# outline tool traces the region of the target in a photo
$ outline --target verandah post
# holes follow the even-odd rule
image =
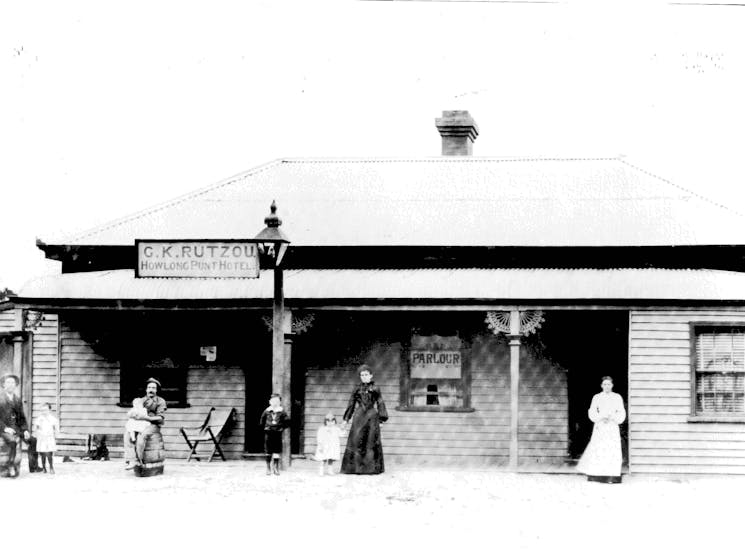
[[[32,388],[31,369],[31,360],[25,354],[29,346],[27,342],[29,335],[25,330],[25,323],[24,310],[17,307],[14,311],[14,328],[12,340],[13,348],[13,365],[12,373],[20,379],[20,383],[19,387],[21,400],[23,404],[24,413],[27,417],[27,421],[31,421],[32,406],[31,405]]]
[[[286,410],[288,402],[284,393],[285,379],[286,372],[285,370],[284,339],[284,314],[283,275],[281,266],[275,263],[273,274],[273,283],[274,287],[273,298],[272,331],[272,390],[282,396],[282,405]],[[289,449],[283,444],[282,464],[285,468],[288,464]]]
[[[520,310],[512,310],[510,313],[510,332],[509,337],[510,355],[510,445],[509,466],[511,470],[518,470],[519,447],[518,436],[519,423],[518,419],[519,413],[519,380],[520,358]]]
[[[292,330],[292,314],[290,310],[286,310],[283,314],[282,328],[284,348],[283,373],[280,393],[282,398],[283,406],[288,415],[292,414],[291,376],[292,374],[292,345],[293,341]],[[282,463],[283,467],[287,467],[291,465],[291,426],[287,426],[282,435],[283,441]]]

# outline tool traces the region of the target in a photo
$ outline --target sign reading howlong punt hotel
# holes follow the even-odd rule
[[[203,278],[259,278],[259,267],[258,248],[255,242],[236,240],[136,240],[137,263],[136,277]]]

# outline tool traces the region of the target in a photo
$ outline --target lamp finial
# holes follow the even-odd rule
[[[277,207],[274,199],[270,207],[271,212],[270,215],[265,218],[264,221],[267,227],[278,228],[282,223],[281,219],[276,215]]]

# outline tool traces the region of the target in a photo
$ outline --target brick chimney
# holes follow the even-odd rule
[[[442,111],[442,118],[435,118],[436,126],[442,138],[442,156],[471,156],[473,143],[478,135],[478,127],[468,111],[459,111]]]

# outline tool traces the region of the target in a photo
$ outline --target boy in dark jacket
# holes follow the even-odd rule
[[[266,475],[274,474],[279,476],[279,463],[282,451],[282,433],[289,423],[289,419],[286,413],[281,406],[281,398],[279,394],[273,393],[270,397],[269,402],[270,406],[261,414],[260,423],[264,431],[264,447],[267,469]]]

